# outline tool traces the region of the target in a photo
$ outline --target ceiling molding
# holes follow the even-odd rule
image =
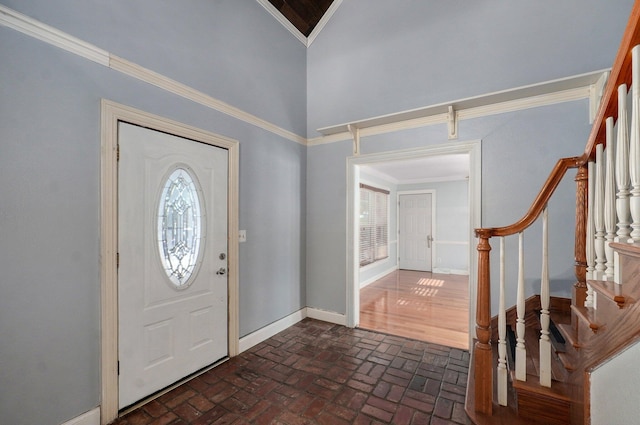
[[[189,86],[127,60],[119,57],[95,46],[4,6],[0,4],[0,24],[47,43],[137,79],[194,102],[270,132],[289,140],[303,145],[307,145],[307,139],[294,133],[197,90]]]
[[[387,174],[377,169],[371,165],[363,165],[360,170],[361,174],[360,179],[361,182],[367,183],[367,178],[370,177],[378,178],[385,181],[389,182],[395,185],[399,185],[400,181],[394,177]],[[371,183],[373,182],[369,182],[371,186],[376,185]],[[362,174],[365,174],[364,178]]]
[[[342,3],[343,0],[333,0],[331,5],[320,20],[316,26],[307,39],[307,43],[305,44],[309,47],[329,21],[338,8]]]
[[[375,165],[365,165],[361,166],[361,174],[363,171],[366,175],[365,177],[361,177],[361,181],[365,180],[369,177],[376,177],[391,183],[397,186],[406,185],[449,182],[466,181],[468,180],[468,172],[462,174],[445,176],[420,178],[414,179],[399,179],[388,174],[380,170],[376,169]]]
[[[343,0],[334,0],[323,16],[308,37],[301,33],[282,13],[267,0],[255,0],[261,5],[279,22],[301,42],[308,48],[313,42],[331,18],[341,4]]]
[[[0,24],[18,31],[24,34],[45,42],[105,66],[108,66],[110,53],[78,38],[72,36],[57,29],[4,6],[0,4]]]
[[[459,175],[455,176],[439,177],[419,179],[404,180],[399,183],[399,185],[426,184],[427,183],[442,183],[449,182],[468,181],[468,175]]]
[[[308,41],[307,37],[303,34],[276,8],[267,0],[255,0],[266,10],[291,33],[301,42],[308,48]]]
[[[179,96],[247,123],[263,129],[287,139],[306,146],[306,139],[256,116],[230,105],[227,103],[212,97],[193,88],[136,64],[125,59],[120,58],[114,55],[110,55],[109,67],[112,69],[175,94]]]
[[[595,86],[606,71],[599,71],[469,98],[337,125],[318,129],[324,136],[308,139],[228,104],[186,85],[114,55],[98,47],[4,6],[0,4],[0,25],[11,28],[24,34],[155,86],[245,122],[302,145],[313,146],[353,139],[348,126],[360,129],[360,136],[364,137],[438,124],[445,124],[450,120],[449,106],[453,106],[454,111],[458,119],[467,119],[549,105],[583,99],[592,99]],[[323,26],[339,6],[343,0],[335,0],[323,19]],[[265,4],[272,8],[278,16],[283,16],[266,0],[257,0],[260,4]],[[302,34],[289,23],[294,30]]]

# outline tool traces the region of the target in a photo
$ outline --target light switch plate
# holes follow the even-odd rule
[[[238,234],[239,238],[239,242],[246,242],[246,230],[239,230]]]

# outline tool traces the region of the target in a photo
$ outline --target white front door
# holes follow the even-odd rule
[[[428,271],[432,271],[432,196],[428,193],[421,193],[419,194],[405,194],[399,196],[399,248],[400,254],[399,268],[409,270]]]
[[[118,164],[118,286],[119,408],[125,407],[228,355],[227,210],[228,150],[126,123],[120,122],[118,132],[120,158]]]

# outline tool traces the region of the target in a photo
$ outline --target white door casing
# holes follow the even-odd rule
[[[414,194],[399,194],[399,212],[398,216],[399,234],[398,238],[399,248],[399,268],[409,270],[428,271],[432,271],[433,234],[432,193],[416,193]]]
[[[382,162],[414,159],[418,157],[443,155],[457,153],[468,153],[470,158],[469,181],[469,226],[471,230],[469,234],[469,246],[474,246],[475,237],[472,230],[481,226],[481,140],[464,142],[443,143],[421,148],[357,155],[347,158],[347,192],[346,243],[347,247],[346,296],[346,322],[348,327],[357,327],[359,323],[359,269],[358,253],[357,249],[359,213],[357,209],[360,178],[360,166]],[[469,315],[469,329],[474,329],[476,312],[475,302],[476,294],[477,254],[475,250],[470,250],[469,257],[469,294],[471,301]],[[470,333],[470,345],[474,335]]]
[[[118,188],[119,198],[118,245],[119,259],[118,282],[119,325],[119,407],[123,408],[228,355],[227,328],[227,150],[122,122],[119,126],[119,153]],[[167,264],[162,263],[165,255],[174,259]],[[169,196],[172,191],[174,198],[162,203]],[[170,229],[161,231],[164,222]],[[164,210],[169,215],[163,220]]]
[[[228,271],[227,275],[228,287],[228,352],[230,357],[239,353],[238,294],[238,205],[239,145],[237,141],[171,120],[107,100],[102,99],[101,104],[101,236],[100,242],[101,262],[101,385],[100,422],[105,425],[117,418],[119,409],[118,382],[118,275],[117,260],[118,238],[118,150],[117,143],[119,122],[123,121],[226,149],[228,153]]]

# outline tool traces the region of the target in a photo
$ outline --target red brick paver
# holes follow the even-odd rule
[[[352,329],[311,319],[306,319],[301,322],[116,420],[113,425],[253,424],[330,425],[365,424],[372,425],[391,424],[400,425],[439,424],[470,425],[464,410],[464,398],[468,373],[469,353],[462,350],[359,329]]]

